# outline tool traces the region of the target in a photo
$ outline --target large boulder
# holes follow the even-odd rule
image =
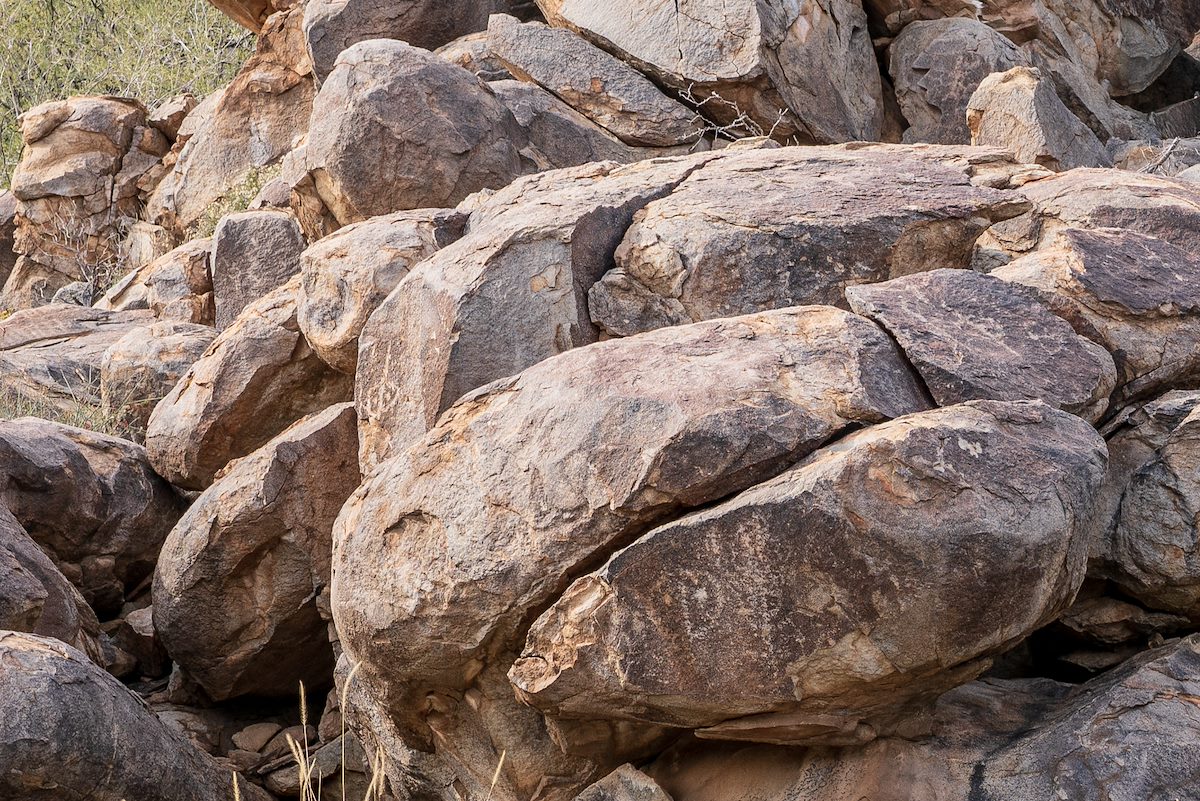
[[[213,241],[210,237],[189,241],[130,273],[110,289],[106,295],[94,304],[94,308],[108,310],[149,309],[158,320],[173,321],[210,326],[216,324],[212,282],[209,264]]]
[[[970,400],[1040,400],[1094,422],[1103,416],[1117,378],[1112,356],[1104,348],[1075,333],[1069,324],[1052,313],[1033,292],[1000,279],[966,270],[938,270],[872,285],[849,288],[847,296],[853,310],[876,321],[893,336],[917,371],[934,399],[941,407]]]
[[[904,133],[905,142],[932,142],[946,144],[965,144],[973,142],[966,121],[968,101],[984,79],[991,73],[1004,71],[1028,62],[1019,48],[1001,34],[975,19],[956,17],[931,21],[919,21],[907,26],[889,46],[890,74],[895,85],[896,99],[910,127]]]
[[[54,801],[86,798],[95,801],[229,801],[233,796],[233,780],[245,801],[265,801],[267,794],[226,769],[159,720],[138,697],[75,650],[53,639],[11,632],[0,632],[0,702],[6,712],[0,719],[0,794],[9,801]]]
[[[248,456],[238,460],[195,501],[166,539],[153,584],[153,625],[169,655],[217,701],[244,695],[293,697],[299,680],[312,689],[327,684],[333,673],[333,654],[316,600],[330,581],[331,534],[335,516],[359,482],[353,405],[341,404],[303,419]]]
[[[135,329],[110,346],[104,353],[100,366],[100,391],[102,404],[143,432],[154,408],[168,393],[209,347],[218,332],[212,327],[194,324],[167,321]]]
[[[210,265],[217,327],[223,329],[232,324],[246,306],[281,286],[300,271],[300,255],[305,247],[305,241],[299,225],[291,214],[283,211],[259,210],[228,215],[221,220],[214,234]]]
[[[66,579],[7,509],[0,502],[0,629],[31,633],[60,640],[87,654],[92,661],[104,667],[105,659],[100,626],[95,614],[75,587]]]
[[[0,422],[0,499],[39,546],[48,553],[65,576],[80,589],[86,599],[103,614],[119,610],[127,591],[133,591],[152,571],[164,539],[183,511],[183,500],[151,468],[142,447],[120,439],[34,418]]]
[[[138,101],[111,97],[78,97],[43,104],[21,115],[23,156],[12,176],[11,189],[18,202],[14,250],[21,255],[4,285],[0,306],[17,309],[48,303],[58,289],[72,282],[87,281],[93,292],[115,277],[120,260],[121,229],[138,217],[142,198],[139,181],[167,152],[169,146],[164,136],[148,124],[146,110]]]
[[[878,424],[813,455],[798,466],[721,504],[657,528],[614,555],[603,568],[578,580],[532,625],[523,654],[509,673],[522,699],[568,725],[573,719],[606,718],[691,728],[704,738],[784,743],[849,743],[865,741],[903,723],[909,706],[932,699],[987,669],[990,659],[1064,611],[1084,578],[1088,548],[1085,521],[1105,470],[1105,443],[1085,421],[1037,402],[976,401]]]
[[[1139,232],[1135,222],[1129,230],[1102,228],[1091,230],[1067,228],[1050,238],[1047,246],[994,271],[992,275],[1037,289],[1050,307],[1070,323],[1076,331],[1110,350],[1118,370],[1118,390],[1114,398],[1117,408],[1132,400],[1147,398],[1176,387],[1195,387],[1200,379],[1200,254],[1177,239],[1152,237]],[[1179,218],[1164,212],[1159,219],[1173,228]],[[1120,214],[1116,209],[1103,209],[1103,214]],[[1193,211],[1200,221],[1200,205]]]
[[[299,326],[309,344],[328,365],[348,374],[354,374],[358,360],[359,336],[371,315],[411,269],[440,249],[461,237],[468,215],[451,210],[417,210],[378,217],[345,227],[317,242],[303,252],[300,259],[303,281],[298,307]]]
[[[892,342],[875,324],[847,312],[826,307],[802,307],[651,332],[570,351],[465,397],[411,450],[381,465],[346,505],[335,529],[333,612],[343,645],[368,685],[388,688],[376,700],[412,746],[447,752],[462,781],[486,788],[496,752],[506,747],[514,767],[496,797],[526,797],[548,771],[556,777],[556,793],[575,789],[643,741],[598,743],[590,761],[560,764],[561,752],[548,742],[535,716],[515,705],[504,673],[520,646],[531,614],[551,601],[580,567],[595,563],[642,530],[772,476],[850,427],[925,408],[927,402]],[[467,696],[487,699],[477,715],[454,699],[471,686]]]
[[[208,0],[211,4],[231,19],[255,33],[259,33],[262,29],[264,22],[275,9],[277,5],[283,5],[286,0]]]
[[[667,147],[698,142],[703,132],[697,112],[666,96],[647,78],[632,67],[596,47],[573,31],[551,28],[540,22],[522,23],[512,16],[498,14],[491,17],[488,27],[488,47],[516,78],[537,83],[629,145]]]
[[[359,414],[364,471],[426,433],[441,412],[465,393],[571,348],[597,341],[599,332],[587,316],[586,291],[612,266],[612,254],[637,210],[669,192],[710,157],[702,156],[656,160],[620,167],[610,162],[529,176],[492,195],[473,211],[467,235],[436,253],[403,280],[370,319],[361,336],[355,395]]]
[[[1019,161],[1038,164],[1056,172],[1082,167],[1111,167],[1111,156],[1095,134],[1062,103],[1050,82],[1043,79],[1039,70],[1023,67],[1015,67],[1007,71],[994,73],[986,77],[970,97],[966,115],[971,144],[1004,148],[1014,154]]]
[[[843,148],[781,148],[728,155],[695,172],[665,198],[654,201],[637,214],[615,255],[615,268],[589,291],[590,316],[608,335],[627,335],[665,326],[807,303],[845,306],[844,288],[926,270],[969,266],[974,241],[990,225],[1029,210],[1028,201],[1003,187],[1024,170],[999,151],[925,146],[856,145]]]
[[[660,3],[626,0],[600,4],[587,0],[538,0],[539,6],[554,26],[571,28],[639,68],[657,82],[684,93],[718,124],[736,123],[743,114],[752,122],[751,131],[795,138],[806,144],[879,139],[883,118],[881,79],[861,4],[856,0],[819,0],[801,5],[780,0],[723,2]]]
[[[350,378],[327,367],[302,337],[297,319],[297,301],[301,281],[298,275],[282,287],[246,307],[237,320],[218,335],[209,348],[156,407],[147,425],[146,444],[150,459],[159,473],[178,486],[196,490],[208,487],[218,471],[234,459],[251,453],[303,416],[349,399],[352,390]]]

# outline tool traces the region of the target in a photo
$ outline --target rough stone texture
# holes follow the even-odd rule
[[[1108,406],[1108,399],[1117,381],[1112,357],[1104,348],[1073,332],[1072,327],[1037,300],[1036,293],[994,277],[965,270],[939,270],[873,285],[849,288],[846,295],[853,310],[878,322],[896,339],[938,405],[945,406],[970,400],[1040,400],[1094,422],[1101,418]]]
[[[864,741],[897,724],[907,704],[931,699],[986,669],[990,659],[1066,609],[1083,579],[1087,551],[1085,518],[1105,471],[1106,452],[1101,437],[1080,419],[1037,402],[976,401],[872,426],[725,503],[657,528],[617,554],[599,571],[577,580],[531,628],[524,653],[509,673],[523,701],[559,718],[615,718],[699,729],[700,737],[782,743],[850,743]]]
[[[703,132],[696,112],[663,94],[650,80],[628,65],[596,47],[572,31],[551,28],[540,22],[521,23],[514,17],[497,13],[488,22],[488,48],[516,78],[538,84],[627,144],[638,146],[667,147],[697,142]]]
[[[818,0],[800,5],[779,0],[722,2],[706,0],[680,4],[619,0],[601,5],[589,0],[538,0],[539,6],[554,26],[571,28],[635,66],[661,84],[692,93],[698,103],[719,94],[723,101],[709,101],[703,107],[706,115],[727,124],[742,110],[754,121],[758,133],[769,131],[783,137],[795,137],[807,144],[879,139],[883,118],[881,80],[861,4],[855,0]]]
[[[0,386],[3,390],[66,413],[74,412],[81,406],[98,406],[101,401],[101,363],[108,348],[123,337],[152,323],[153,319],[148,311],[110,312],[72,305],[56,304],[22,311],[0,321]]]
[[[976,20],[960,17],[915,22],[905,28],[889,47],[890,74],[895,85],[896,99],[910,127],[904,132],[904,141],[950,144],[965,144],[973,142],[966,121],[968,101],[984,79],[990,74],[1026,64],[1027,59],[1019,48],[999,33]]]
[[[993,226],[979,239],[975,265],[988,271],[1018,256],[1053,245],[1058,230],[1069,227],[1090,229],[1104,227],[1119,228],[1158,238],[1191,252],[1200,252],[1200,187],[1185,181],[1117,170],[1079,169],[1027,184],[1019,190],[1033,205],[1028,212]]]
[[[57,639],[79,649],[100,666],[105,664],[100,627],[95,614],[75,587],[71,585],[41,549],[29,537],[19,523],[4,506],[0,503],[0,630],[19,631]]]
[[[34,418],[0,421],[0,500],[91,604],[102,614],[120,609],[126,591],[134,589],[152,571],[162,542],[182,512],[183,501],[151,468],[143,448],[125,440]]]
[[[298,680],[315,689],[329,683],[335,659],[315,599],[329,583],[331,536],[335,516],[359,482],[354,409],[349,403],[334,406],[296,423],[249,456],[236,461],[194,503],[168,536],[155,576],[153,592],[154,626],[170,656],[217,701],[248,694],[294,698]]]
[[[300,256],[306,245],[299,225],[289,212],[262,210],[228,215],[222,219],[214,234],[211,261],[211,271],[217,328],[224,329],[230,326],[247,305],[281,286],[300,271]]]
[[[1135,641],[1145,642],[1149,634],[1173,634],[1188,627],[1189,620],[1182,616],[1149,611],[1134,603],[1105,596],[1099,596],[1076,601],[1056,623],[1084,640],[1106,647],[1118,646]]]
[[[358,360],[359,336],[371,315],[409,271],[438,250],[461,237],[467,220],[466,214],[450,210],[417,210],[378,217],[345,227],[309,247],[300,258],[303,280],[298,306],[298,320],[301,331],[312,348],[327,364],[345,373],[354,374]]]
[[[208,0],[212,5],[239,24],[255,33],[262,31],[263,24],[273,11],[277,5],[285,5],[274,0]]]
[[[0,719],[0,794],[9,801],[56,801],[64,799],[163,801],[230,801],[231,773],[158,720],[140,699],[74,649],[50,638],[0,631],[0,700],[6,712]],[[249,801],[266,801],[268,795],[238,776],[241,797]]]
[[[758,745],[685,742],[645,769],[669,794],[691,801],[726,801],[731,797],[753,798],[757,801],[841,801],[866,798],[875,801],[984,798],[1011,801],[1043,801],[1048,798],[1175,799],[1194,801],[1200,776],[1200,714],[1195,702],[1200,643],[1195,636],[1138,657],[1080,687],[1042,679],[977,681],[952,691],[940,699],[929,722],[932,736],[921,739],[881,739],[862,748],[801,750]]]
[[[655,781],[629,764],[624,764],[605,777],[587,788],[577,796],[575,801],[673,801]]]
[[[881,36],[898,34],[907,27],[921,20],[933,20],[956,16],[978,18],[979,10],[979,0],[866,0],[863,4],[872,26],[872,32]]]
[[[300,276],[248,306],[231,326],[220,333],[203,355],[155,409],[148,423],[146,442],[151,461],[159,473],[178,486],[199,490],[209,486],[217,472],[233,459],[250,454],[301,417],[348,399],[352,391],[350,379],[326,366],[305,341],[299,329],[296,310]]]
[[[104,296],[93,304],[94,308],[106,310],[126,310],[149,309],[157,319],[209,325],[215,324],[211,277],[208,263],[213,240],[206,238],[191,241],[174,249],[143,266],[132,271],[111,288]]]
[[[1038,290],[1051,308],[1070,323],[1076,331],[1110,350],[1118,371],[1118,390],[1114,397],[1114,407],[1177,387],[1198,385],[1200,371],[1200,252],[1177,240],[1143,235],[1135,230],[1100,228],[1093,230],[1065,229],[1052,238],[1049,246],[993,271],[995,276],[1030,286]],[[1172,227],[1187,218],[1163,213],[1162,222]],[[1098,212],[1119,215],[1117,209],[1103,209]],[[1193,211],[1200,218],[1200,202]]]
[[[488,45],[488,34],[485,29],[458,38],[436,49],[435,54],[471,72],[484,81],[491,81],[512,79],[512,75],[493,53]]]
[[[158,130],[172,143],[176,141],[184,121],[199,103],[199,99],[190,92],[186,92],[169,98],[163,101],[149,112],[148,119],[149,124]]]
[[[1128,141],[1115,141],[1108,143],[1107,147],[1115,167],[1126,170],[1182,178],[1181,173],[1200,163],[1200,138],[1185,138],[1153,142],[1144,140]]]
[[[519,154],[521,136],[511,114],[484,83],[471,74],[423,50],[398,41],[374,40],[358,43],[342,53],[314,101],[311,133],[304,157],[308,177],[297,187],[302,205],[323,206],[334,227],[399,210],[453,206],[472,192],[486,187],[499,188],[524,172]],[[364,164],[389,165],[387,170],[362,170]],[[313,213],[301,209],[301,219]]]
[[[353,45],[371,39],[399,40],[427,50],[433,50],[461,36],[481,31],[488,27],[489,15],[513,10],[524,4],[519,0],[402,0],[398,3],[387,0],[309,0],[305,8],[304,31],[310,55],[319,81],[323,82],[335,68],[335,63],[340,54]]]
[[[168,162],[170,170],[148,201],[145,218],[181,234],[193,228],[215,204],[246,181],[247,177],[279,161],[307,131],[315,89],[301,29],[302,7],[297,6],[287,13],[271,17],[258,40],[256,50],[227,88],[209,98],[187,117]]]
[[[148,124],[146,110],[138,101],[109,97],[80,97],[43,104],[21,115],[23,156],[12,176],[11,190],[18,202],[14,248],[20,255],[0,295],[0,306],[17,309],[46,304],[58,289],[73,281],[103,277],[119,260],[122,229],[137,218],[141,202],[140,180],[167,152],[169,146],[164,136]]]
[[[590,316],[608,335],[627,335],[665,326],[806,303],[845,306],[844,288],[940,267],[969,266],[973,242],[990,224],[1021,213],[1029,207],[1019,194],[989,187],[1007,185],[1007,175],[1021,170],[999,151],[941,147],[872,145],[841,148],[788,148],[761,150],[726,156],[695,172],[668,196],[639,211],[616,253],[616,268],[588,293]]]
[[[17,206],[16,199],[9,190],[0,190],[0,288],[6,282],[14,267],[17,259],[17,255],[13,248],[16,223],[15,218]]]
[[[346,505],[335,529],[333,612],[347,655],[363,662],[362,681],[389,688],[377,700],[415,748],[433,736],[463,781],[486,785],[496,759],[488,742],[508,751],[513,770],[496,797],[527,797],[542,775],[553,775],[562,794],[618,764],[627,741],[595,749],[597,764],[553,762],[564,759],[529,712],[514,703],[503,673],[519,647],[530,614],[552,599],[571,576],[658,521],[736,491],[775,473],[856,423],[872,422],[927,407],[919,388],[889,338],[875,325],[848,312],[824,307],[805,307],[663,330],[573,350],[467,396],[411,451],[383,464]],[[488,699],[479,713],[451,700],[474,683],[468,693]],[[436,691],[432,709],[424,712],[429,691]]]
[[[597,340],[599,332],[588,318],[584,299],[590,286],[613,265],[611,255],[636,211],[669,191],[706,160],[706,156],[648,161],[623,167],[607,162],[527,177],[492,195],[473,211],[468,234],[435,254],[402,281],[370,319],[360,338],[359,368],[355,388],[364,471],[420,437],[433,425],[440,413],[462,395],[496,379],[512,375],[548,357]]]
[[[117,341],[105,351],[100,366],[100,390],[102,404],[110,409],[121,410],[125,417],[143,430],[154,408],[169,392],[210,345],[218,332],[209,326],[168,321],[136,329]]]
[[[1023,67],[1015,67],[1005,72],[998,72],[986,77],[971,96],[966,114],[971,144],[1000,147],[1013,153],[1018,161],[1038,164],[1056,172],[1082,167],[1111,167],[1112,163],[1109,153],[1093,132],[1062,103],[1050,82],[1043,79],[1039,70]]]

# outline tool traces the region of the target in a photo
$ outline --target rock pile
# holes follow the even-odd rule
[[[258,37],[258,48],[229,87],[205,99],[182,95],[152,110],[126,98],[80,97],[42,105],[23,116],[24,154],[10,193],[0,193],[0,563],[0,797],[144,801],[252,799],[338,797],[399,801],[634,801],[1200,798],[1200,252],[1200,9],[1183,0],[1121,5],[1107,0],[814,0],[807,2],[212,0]]]

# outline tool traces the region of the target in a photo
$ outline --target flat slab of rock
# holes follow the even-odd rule
[[[127,590],[133,590],[152,572],[162,542],[183,511],[183,500],[151,468],[144,448],[129,441],[34,418],[0,421],[0,498],[37,544],[52,556],[57,566],[101,613],[119,611]]]
[[[1106,467],[1104,440],[1081,419],[1039,403],[978,401],[877,424],[811,456],[795,468],[718,505],[657,528],[614,556],[601,570],[577,580],[531,628],[524,652],[509,674],[523,701],[558,719],[602,717],[694,728],[700,737],[782,743],[850,743],[866,741],[900,721],[907,705],[928,700],[982,672],[994,655],[1054,618],[1071,602],[1084,574],[1088,541],[1084,523]]]
[[[300,256],[306,244],[299,225],[290,213],[277,211],[261,210],[230,215],[222,219],[215,232],[211,256],[211,270],[217,329],[228,328],[247,305],[281,286],[300,271]]]
[[[503,673],[522,641],[530,613],[551,601],[573,573],[650,526],[775,474],[849,427],[927,407],[913,375],[886,334],[864,318],[828,307],[806,307],[674,328],[575,349],[463,398],[411,451],[381,465],[344,508],[335,530],[333,612],[347,655],[362,662],[361,680],[390,687],[382,708],[418,747],[434,731],[461,726],[461,740],[439,738],[438,749],[462,749],[458,758],[475,761],[481,736],[507,741],[517,774],[537,777],[528,765],[560,753],[535,720],[528,733],[504,722],[530,714],[515,704]],[[426,692],[458,693],[473,683],[497,712],[474,724],[446,722],[476,716],[465,703],[439,702],[437,714],[420,712]],[[594,746],[597,763],[617,758],[628,741]],[[500,675],[476,676],[490,662]]]
[[[649,79],[625,63],[593,45],[571,30],[551,28],[540,22],[522,23],[514,17],[497,13],[488,22],[488,47],[516,78],[537,83],[628,145],[666,147],[697,142],[703,131],[696,112],[663,94]]]
[[[7,713],[0,717],[0,794],[10,801],[43,801],[48,798],[86,798],[102,801],[137,799],[144,801],[228,801],[232,796],[231,772],[161,722],[139,698],[73,648],[49,638],[0,631],[0,701]],[[241,797],[249,801],[265,801],[267,794],[237,775]]]
[[[467,218],[466,214],[450,210],[418,210],[379,217],[345,227],[315,243],[302,254],[300,261],[303,277],[298,306],[298,322],[306,340],[328,365],[352,375],[357,367],[359,336],[369,317],[410,270],[441,248],[461,237]]]
[[[308,345],[300,331],[296,312],[301,278],[297,276],[285,285],[246,307],[237,320],[215,338],[209,348],[156,407],[147,426],[146,444],[149,457],[159,473],[178,486],[199,491],[210,485],[216,473],[233,459],[249,454],[303,416],[349,399],[352,391],[350,378],[328,367]]]
[[[1029,207],[1018,193],[997,189],[1023,170],[1000,151],[928,146],[859,145],[843,148],[783,148],[726,155],[693,174],[666,197],[650,204],[638,214],[616,253],[616,268],[588,293],[591,318],[610,335],[627,335],[664,326],[804,304],[845,305],[844,288],[931,269],[968,266],[974,241],[989,224],[1020,214]]]
[[[967,270],[938,270],[872,285],[849,288],[846,293],[852,309],[882,325],[895,338],[920,375],[938,405],[945,406],[970,400],[1040,400],[1094,422],[1103,415],[1116,382],[1116,370],[1108,351],[1078,334],[1037,299],[1037,294],[994,277]]]
[[[317,598],[329,584],[332,522],[346,499],[359,483],[355,414],[351,403],[336,405],[296,423],[249,456],[237,460],[189,508],[164,543],[153,586],[154,626],[169,655],[217,701],[245,695],[294,697],[298,680],[313,688],[329,683],[334,661],[326,626],[317,608]]]

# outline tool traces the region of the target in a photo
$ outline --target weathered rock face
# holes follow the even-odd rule
[[[950,144],[973,143],[966,121],[968,101],[987,75],[1027,63],[1027,59],[1019,48],[1002,35],[977,20],[959,17],[955,18],[915,22],[905,28],[889,47],[890,71],[899,105],[910,126],[904,135],[905,141]]]
[[[6,282],[14,267],[17,259],[17,254],[13,248],[16,223],[15,218],[17,202],[11,192],[4,190],[0,192],[0,288]]]
[[[563,794],[620,763],[620,747],[596,756],[596,763],[554,763],[564,758],[529,712],[515,705],[502,674],[519,646],[530,614],[554,598],[573,574],[661,519],[736,491],[777,472],[855,423],[880,420],[927,406],[912,375],[883,331],[858,316],[826,307],[807,307],[669,329],[571,351],[461,400],[418,446],[382,466],[347,504],[335,528],[334,617],[348,655],[363,662],[364,682],[388,687],[384,708],[418,748],[433,735],[462,780],[485,786],[496,761],[488,742],[507,749],[514,766],[506,792],[524,798],[544,775],[554,775]],[[478,715],[452,699],[473,683],[487,703]]]
[[[183,510],[182,499],[152,471],[142,448],[125,440],[33,418],[0,422],[0,498],[33,539],[51,556],[61,571],[102,615],[120,608],[126,590],[133,590],[152,570],[163,540]]]
[[[1065,610],[1082,580],[1087,556],[1086,517],[1104,474],[1106,454],[1100,435],[1080,420],[1036,402],[1003,403],[981,401],[915,415],[854,434],[794,469],[723,504],[656,529],[613,557],[603,569],[576,581],[533,626],[522,657],[509,673],[523,700],[553,716],[615,718],[699,729],[700,737],[784,743],[864,741],[898,722],[895,716],[908,702],[931,698],[986,669],[988,659]],[[756,653],[754,663],[727,663],[728,654]]]
[[[599,333],[589,320],[584,300],[589,287],[612,265],[612,253],[637,210],[671,190],[708,157],[648,161],[624,167],[602,163],[527,177],[496,193],[473,212],[467,235],[435,254],[402,281],[370,319],[361,336],[358,374],[355,385],[364,471],[422,436],[441,412],[465,393],[571,348],[596,341]]]
[[[977,17],[979,13],[979,3],[975,0],[865,0],[863,4],[872,26],[872,31],[882,35],[894,35],[920,20],[932,20],[950,17]]]
[[[262,210],[229,215],[221,220],[214,235],[211,262],[211,270],[217,327],[223,329],[232,324],[246,306],[281,286],[300,271],[300,255],[306,245],[299,225],[289,212]]]
[[[315,90],[301,27],[303,7],[297,6],[287,13],[272,16],[257,41],[257,49],[228,87],[207,100],[188,117],[169,162],[171,170],[148,201],[145,217],[180,234],[195,226],[214,204],[247,180],[249,175],[279,161],[307,131]]]
[[[308,178],[298,189],[303,204],[323,206],[335,222],[333,227],[400,210],[453,206],[472,192],[488,187],[499,188],[524,171],[518,154],[520,134],[510,112],[478,78],[428,52],[394,40],[373,40],[356,44],[338,56],[337,65],[324,82],[313,104],[313,124],[305,154]],[[388,164],[388,170],[362,170],[362,164]]]
[[[97,664],[104,665],[100,626],[94,613],[75,587],[71,585],[46,555],[28,536],[19,523],[4,506],[0,503],[0,629],[31,633],[60,640],[82,651]]]
[[[655,781],[631,765],[625,764],[586,789],[576,797],[576,801],[672,801]]]
[[[122,229],[136,218],[140,203],[138,182],[168,151],[166,138],[148,124],[146,110],[137,101],[108,97],[79,97],[43,104],[22,115],[23,157],[12,177],[11,189],[18,202],[14,248],[21,256],[8,277],[0,304],[14,310],[47,303],[58,289],[77,280],[102,281],[118,262]]]
[[[342,52],[357,43],[374,39],[400,40],[423,49],[432,50],[464,35],[484,30],[488,25],[489,15],[512,10],[523,4],[518,0],[405,0],[397,4],[384,0],[310,0],[305,7],[304,30],[308,48],[319,82],[323,82],[334,69],[335,61]]]
[[[1062,103],[1050,82],[1044,80],[1038,70],[1025,67],[1016,67],[1006,72],[998,72],[986,77],[971,98],[966,112],[971,144],[1006,148],[1020,161],[1038,164],[1054,171],[1062,171],[1082,167],[1102,167],[1113,166],[1109,154],[1093,132]]]
[[[596,47],[572,31],[552,28],[537,22],[523,24],[514,17],[497,13],[488,22],[488,47],[516,78],[537,83],[629,145],[665,147],[695,143],[703,132],[696,112],[664,95],[651,81],[628,65]]]
[[[277,6],[282,6],[286,2],[276,2],[276,0],[209,0],[212,5],[232,19],[253,32],[258,33],[262,30],[263,24]]]
[[[1188,138],[1154,142],[1142,140],[1109,143],[1108,147],[1114,166],[1124,170],[1183,178],[1183,173],[1200,163],[1200,138]]]
[[[0,699],[7,713],[0,720],[0,791],[10,801],[44,801],[67,798],[89,798],[101,801],[140,799],[147,801],[176,801],[183,798],[199,801],[227,801],[231,796],[231,773],[160,722],[141,700],[75,650],[50,638],[0,631]],[[267,795],[237,776],[242,799],[264,801]]]
[[[400,281],[414,267],[440,249],[461,237],[467,220],[466,214],[450,210],[418,210],[379,217],[348,226],[319,241],[306,250],[300,258],[303,280],[298,306],[298,320],[301,331],[313,349],[328,365],[352,375],[357,367],[359,336],[368,319]]]
[[[147,426],[146,447],[156,470],[174,484],[189,489],[203,489],[211,484],[216,473],[233,459],[250,454],[301,417],[348,399],[352,391],[350,379],[325,365],[304,339],[299,329],[296,310],[300,284],[300,276],[248,306],[232,325],[218,335],[204,355],[198,360],[155,409]]]
[[[850,0],[819,0],[801,5],[781,2],[741,0],[733,4],[703,0],[682,5],[625,0],[600,6],[588,0],[538,0],[539,6],[554,26],[571,28],[634,65],[660,83],[692,94],[707,115],[721,123],[731,123],[742,111],[753,120],[758,133],[771,131],[809,144],[879,139],[883,115],[880,78],[861,4]]]
[[[941,697],[933,713],[929,739],[880,739],[862,748],[832,750],[685,742],[645,769],[669,794],[694,801],[723,801],[732,793],[766,801],[783,801],[800,797],[817,801],[868,798],[878,801],[908,801],[913,798],[959,799],[972,797],[1038,801],[1058,795],[1068,798],[1193,798],[1198,775],[1200,716],[1191,698],[1196,694],[1200,641],[1194,636],[1148,653],[1084,685],[1074,686],[1043,679],[1006,680],[992,679],[970,683]]]
[[[945,406],[970,400],[1040,400],[1094,422],[1102,417],[1117,379],[1112,357],[1104,348],[1075,333],[1070,325],[1047,309],[1032,292],[997,278],[964,270],[939,270],[873,285],[849,288],[846,295],[853,310],[878,322],[896,339],[938,405]]]
[[[1054,311],[1070,322],[1077,332],[1107,348],[1115,359],[1119,383],[1113,402],[1117,408],[1133,399],[1146,398],[1177,386],[1195,386],[1200,377],[1200,255],[1175,239],[1147,236],[1134,230],[1102,228],[1087,230],[1066,228],[1050,239],[1050,245],[994,271],[993,275],[1036,288]],[[1187,214],[1174,215],[1166,208],[1149,220],[1146,229],[1166,233],[1188,218]],[[1099,207],[1095,215],[1116,216],[1116,209]],[[1200,217],[1200,203],[1191,212]],[[1136,216],[1128,228],[1136,229]]]
[[[471,72],[484,81],[506,80],[513,77],[504,65],[495,56],[488,45],[488,35],[485,29],[458,38],[436,49],[435,54]]]
[[[123,337],[152,323],[153,319],[148,311],[109,312],[77,306],[56,304],[22,311],[0,321],[0,385],[4,390],[66,412],[74,411],[79,405],[95,406],[101,403],[101,366],[106,350]]]
[[[333,652],[315,599],[329,584],[331,535],[335,516],[359,482],[354,410],[351,404],[341,404],[303,419],[248,456],[235,462],[189,509],[167,539],[154,577],[154,625],[171,657],[217,701],[248,694],[293,697],[299,680],[314,689],[328,683],[333,671]]]
[[[150,309],[156,318],[212,326],[215,321],[211,277],[208,263],[212,245],[211,238],[193,240],[166,253],[129,273],[93,304],[94,308],[106,310],[125,310]]]
[[[105,351],[100,366],[100,391],[102,404],[109,409],[119,410],[143,431],[155,406],[168,394],[187,371],[205,352],[217,334],[214,328],[189,323],[163,322],[134,330],[116,342]]]
[[[786,148],[738,154],[717,160],[692,175],[669,195],[640,211],[616,252],[616,268],[589,292],[590,317],[609,335],[627,335],[659,327],[798,304],[817,303],[844,306],[844,288],[940,267],[967,267],[975,240],[989,224],[1020,214],[1028,202],[1015,193],[995,189],[1021,170],[998,151],[879,145],[842,148]]]

